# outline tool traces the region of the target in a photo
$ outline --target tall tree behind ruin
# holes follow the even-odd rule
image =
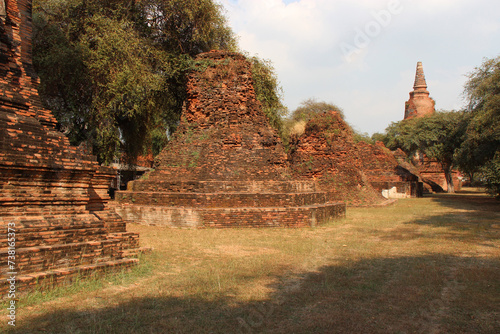
[[[252,75],[256,97],[261,103],[263,112],[265,113],[272,127],[276,129],[282,140],[284,140],[286,136],[282,118],[287,115],[288,111],[287,107],[283,103],[283,90],[275,73],[272,63],[268,60],[264,60],[255,56],[248,58],[252,65]]]
[[[468,102],[468,106],[466,114],[468,121],[465,140],[458,153],[458,161],[461,169],[472,176],[476,173],[482,174],[487,186],[492,194],[500,196],[500,56],[492,59],[485,59],[481,65],[468,75],[469,79],[464,88],[464,94]]]
[[[141,1],[119,0],[70,0],[66,1],[46,0],[34,0],[34,63],[42,82],[40,90],[43,101],[55,113],[62,128],[74,144],[89,140],[102,163],[109,163],[122,151],[132,158],[147,148],[159,152],[167,140],[168,133],[175,129],[185,94],[185,72],[193,66],[192,56],[211,49],[236,49],[236,40],[223,15],[220,6],[211,0],[149,0]]]
[[[437,112],[425,117],[408,119],[398,122],[392,123],[386,130],[385,145],[392,150],[399,148],[406,152],[409,156],[413,156],[418,152],[425,154],[428,158],[435,159],[439,162],[445,175],[448,192],[454,193],[454,187],[452,177],[452,169],[457,166],[456,161],[456,154],[462,144],[465,133],[465,125],[463,112]]]

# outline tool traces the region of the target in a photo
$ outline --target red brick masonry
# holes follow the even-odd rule
[[[377,204],[384,200],[382,196],[382,190],[386,190],[396,187],[398,193],[405,197],[418,196],[418,177],[406,169],[382,143],[374,145],[363,142],[356,143],[351,129],[338,112],[331,111],[316,115],[307,122],[304,133],[299,136],[292,138],[292,149],[290,153],[291,166],[295,177],[305,180],[313,179],[318,181],[320,189],[329,193],[331,199],[347,201],[351,205],[364,205]]]
[[[126,232],[126,224],[117,214],[106,207],[109,198],[107,192],[110,181],[115,175],[114,169],[99,166],[94,156],[86,155],[77,148],[70,146],[67,138],[55,129],[56,121],[51,112],[43,108],[37,93],[38,79],[32,70],[31,51],[31,0],[8,0],[6,8],[6,16],[0,17],[0,240],[0,293],[4,299],[10,286],[5,280],[15,272],[17,293],[42,281],[56,283],[68,282],[77,275],[86,275],[109,268],[128,266],[136,263],[138,259],[131,257],[138,251],[138,234]],[[15,258],[8,257],[15,249]]]
[[[424,75],[422,63],[418,61],[417,65],[414,86],[414,90],[410,93],[410,97],[405,106],[405,110],[404,119],[408,119],[427,116],[435,113],[435,103],[433,99],[429,97],[429,93]],[[438,192],[447,191],[448,188],[445,175],[442,167],[438,161],[430,159],[421,153],[412,158],[412,162],[418,169],[425,186],[426,191],[431,192]],[[455,190],[460,190],[461,184],[457,171],[454,171],[452,176]]]
[[[241,54],[213,51],[198,56],[199,68],[190,74],[187,86],[188,101],[182,113],[180,126],[169,144],[157,158],[154,171],[147,174],[143,179],[131,182],[127,191],[116,193],[117,201],[122,204],[116,209],[124,219],[143,223],[179,227],[289,227],[312,226],[345,214],[345,203],[331,202],[327,193],[318,190],[314,181],[299,181],[292,178],[284,148],[279,137],[270,125],[256,98],[252,80],[250,64]]]

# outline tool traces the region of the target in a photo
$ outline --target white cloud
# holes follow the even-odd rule
[[[343,108],[349,122],[361,131],[370,133],[383,131],[390,122],[400,120],[404,111],[404,104],[412,87],[416,61],[423,61],[431,95],[436,99],[438,108],[455,109],[462,106],[461,93],[464,81],[464,69],[470,70],[479,65],[484,57],[494,57],[498,55],[498,42],[500,38],[500,3],[486,0],[467,1],[463,0],[379,0],[302,0],[298,1],[282,0],[221,0],[233,29],[240,37],[240,48],[250,53],[272,61],[285,91],[285,103],[293,111],[302,100],[313,97],[337,104]],[[351,45],[356,51],[347,62],[340,45]]]

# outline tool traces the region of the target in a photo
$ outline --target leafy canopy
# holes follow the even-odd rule
[[[500,146],[500,57],[493,59],[486,59],[482,65],[469,74],[469,79],[464,88],[464,93],[468,102],[467,114],[469,121],[467,129],[467,136],[460,153],[462,154],[461,159],[464,163],[464,167],[471,167],[466,164],[467,160],[473,165],[482,166],[493,158],[498,151]]]
[[[458,162],[462,170],[472,175],[475,173],[481,174],[486,182],[489,190],[494,194],[500,197],[500,83],[500,56],[492,59],[485,59],[481,65],[468,75],[468,80],[464,88],[464,94],[468,102],[467,115],[468,123],[464,142],[458,153]]]
[[[315,115],[330,111],[336,111],[340,113],[343,120],[344,116],[342,109],[335,105],[334,104],[322,101],[318,101],[314,98],[310,98],[302,102],[301,102],[298,108],[294,110],[291,116],[292,120],[297,121],[303,121],[307,122]]]
[[[384,144],[392,150],[399,148],[411,156],[415,155],[417,152],[425,154],[429,158],[437,160],[441,165],[446,177],[449,192],[453,192],[453,183],[451,179],[452,168],[456,163],[455,157],[457,152],[460,148],[464,138],[465,130],[464,113],[455,111],[449,112],[440,111],[428,116],[404,120],[399,122],[393,123],[386,129],[386,135],[384,139]]]
[[[52,110],[73,144],[77,145],[83,141],[91,143],[100,162],[110,163],[123,152],[132,159],[142,152],[158,153],[167,141],[169,133],[175,130],[185,96],[185,75],[194,65],[192,56],[211,49],[235,49],[236,39],[222,14],[220,5],[211,0],[145,0],[141,1],[125,0],[34,0],[34,20],[33,59],[35,67],[41,79],[40,94],[45,105]]]
[[[254,56],[255,57],[246,57],[252,64],[252,76],[256,97],[261,103],[263,112],[266,114],[272,127],[276,129],[283,140],[284,135],[284,127],[282,119],[288,113],[288,109],[283,103],[283,90],[279,83],[278,79],[273,66],[270,60],[264,60]]]

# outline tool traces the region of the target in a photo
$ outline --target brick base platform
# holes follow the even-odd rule
[[[328,193],[317,191],[315,183],[306,181],[271,181],[267,182],[259,181],[204,181],[152,183],[136,181],[128,185],[132,191],[117,192],[116,199],[122,204],[114,208],[124,220],[150,225],[187,228],[215,227],[219,228],[232,227],[297,227],[314,226],[345,215],[345,204],[341,202],[330,202]],[[144,189],[151,188],[158,191],[135,191],[135,189]]]
[[[16,290],[19,286],[23,287],[22,292],[31,291],[36,288],[52,288],[56,286],[61,286],[68,285],[82,278],[87,278],[112,271],[116,271],[121,269],[125,269],[138,264],[139,260],[135,258],[127,258],[118,260],[102,262],[95,264],[75,266],[61,269],[56,269],[48,271],[42,271],[26,275],[18,276],[16,279]],[[0,293],[7,294],[8,292],[9,285],[5,285]]]
[[[329,193],[318,190],[314,180],[299,181],[292,178],[287,155],[279,137],[271,126],[255,96],[251,72],[251,65],[241,54],[226,52],[213,51],[198,55],[198,61],[206,66],[190,74],[187,85],[188,100],[181,115],[181,122],[171,141],[156,159],[155,170],[147,174],[141,179],[128,183],[128,191],[116,192],[117,212],[126,220],[142,223],[174,227],[189,227],[193,228],[212,227],[220,228],[233,227],[297,227],[312,226],[345,215],[345,204],[330,200]]]

